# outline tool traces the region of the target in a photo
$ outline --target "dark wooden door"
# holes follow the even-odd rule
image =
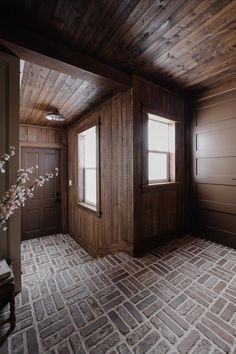
[[[45,183],[45,185],[36,189],[32,198],[28,200],[22,210],[22,239],[29,239],[61,232],[61,218],[60,211],[61,213],[60,198],[60,182],[59,177],[52,179]],[[55,149],[31,148],[21,148],[21,168],[27,168],[38,165],[39,168],[31,175],[32,180],[40,175],[44,175],[48,172],[54,172],[55,167],[59,167],[60,156],[59,150]]]
[[[236,105],[235,94],[229,92],[203,101],[198,103],[194,110],[193,123],[193,200],[193,220],[196,230],[199,234],[212,240],[236,248],[236,113]]]

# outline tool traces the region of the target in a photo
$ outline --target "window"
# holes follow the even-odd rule
[[[98,200],[98,190],[99,186],[98,181],[98,165],[97,167],[98,159],[98,126],[96,125],[78,134],[78,187],[79,185],[78,191],[79,203],[86,205],[86,207],[92,208],[93,210],[97,210]]]
[[[147,149],[147,165],[148,169],[147,174],[148,184],[160,183],[173,181],[173,174],[171,170],[173,166],[173,161],[175,130],[175,124],[171,121],[167,119],[152,114],[148,114],[147,135],[148,140]]]

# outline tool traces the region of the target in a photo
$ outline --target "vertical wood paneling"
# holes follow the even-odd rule
[[[69,177],[72,181],[72,186],[69,190],[69,230],[71,234],[76,240],[84,245],[89,251],[95,255],[102,255],[120,250],[126,250],[131,252],[133,239],[133,181],[132,166],[133,138],[132,126],[133,122],[132,107],[132,89],[115,98],[84,118],[71,128],[68,133],[69,163],[68,165]],[[76,171],[77,167],[77,131],[82,129],[92,122],[96,123],[99,117],[100,121],[100,133],[101,137],[100,146],[101,170],[101,209],[102,215],[100,217],[78,207],[76,192],[77,175]]]
[[[16,176],[15,174],[19,167],[19,71],[19,58],[0,52],[0,156],[9,151],[10,146],[15,146],[15,156],[9,161],[5,174],[0,174],[0,195],[2,196],[10,187],[12,185],[16,183]],[[15,291],[18,292],[21,290],[21,266],[20,243],[21,238],[20,229],[20,210],[16,210],[10,218],[8,222],[8,230],[5,232],[0,231],[0,258],[4,258],[9,262],[13,262],[14,273],[15,277]]]
[[[148,247],[149,244],[161,242],[168,238],[165,235],[177,232],[184,228],[184,214],[185,202],[184,198],[185,178],[185,163],[184,159],[185,155],[184,118],[184,102],[182,98],[155,85],[140,79],[135,78],[133,82],[134,110],[134,157],[133,162],[134,174],[133,178],[134,184],[134,241],[135,253],[144,247]],[[151,106],[155,109],[157,109],[165,114],[170,114],[175,117],[176,125],[176,184],[158,186],[147,190],[142,188],[143,168],[143,163],[142,159],[143,151],[143,134],[142,111],[142,106]]]
[[[21,124],[20,127],[20,141],[21,145],[28,146],[26,145],[32,146],[34,145],[40,147],[61,147],[61,145],[67,145],[67,135],[66,130],[55,128],[39,126],[27,125]]]
[[[69,130],[68,138],[69,144],[69,176],[72,180],[72,186],[69,192],[69,226],[71,234],[94,254],[105,254],[129,246],[129,249],[136,252],[140,247],[148,246],[153,240],[157,243],[167,239],[167,234],[176,233],[184,228],[185,194],[185,164],[184,109],[184,103],[183,99],[148,82],[135,78],[133,82],[133,90],[128,91],[104,105],[96,111],[89,115]],[[157,108],[165,114],[170,114],[176,118],[176,183],[158,186],[150,190],[142,189],[143,133],[141,106],[150,105]],[[102,215],[100,219],[95,215],[79,208],[76,204],[76,186],[77,176],[76,169],[77,131],[92,123],[96,124],[99,116],[101,124],[101,207]]]

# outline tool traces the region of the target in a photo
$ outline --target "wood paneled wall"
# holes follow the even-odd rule
[[[68,136],[67,131],[59,128],[54,128],[41,126],[21,124],[20,127],[20,147],[25,147],[48,148],[53,148],[60,149],[60,167],[59,165],[60,173],[59,175],[61,180],[61,204],[62,226],[62,232],[68,232],[68,187],[67,154],[67,138]]]
[[[15,155],[7,164],[5,174],[0,174],[0,196],[2,197],[9,188],[12,185],[16,183],[16,172],[19,168],[19,73],[20,71],[19,58],[0,52],[0,156],[9,151],[10,146],[15,146]],[[8,228],[6,232],[0,231],[0,259],[4,258],[9,262],[13,262],[14,273],[15,277],[15,291],[18,292],[21,290],[21,265],[20,242],[21,238],[20,227],[20,210],[16,210],[8,221]]]
[[[33,147],[34,146],[39,147],[43,147],[60,148],[67,145],[67,131],[59,128],[54,128],[41,126],[21,124],[20,127],[20,143],[21,145]]]
[[[133,129],[132,96],[132,90],[129,90],[124,93],[116,97],[92,113],[86,116],[70,129],[68,133],[68,150],[69,148],[68,165],[69,177],[72,181],[72,185],[69,189],[69,232],[73,237],[94,255],[102,255],[114,252],[120,250],[125,250],[131,253],[133,240]],[[101,202],[101,217],[80,208],[77,203],[76,169],[78,165],[76,160],[77,152],[77,137],[78,131],[86,127],[92,123],[96,123],[100,118],[100,146],[101,182],[100,186]]]
[[[235,89],[224,93],[221,87],[218,88],[221,93],[210,98],[206,95],[204,99],[195,103],[192,110],[192,198],[192,222],[199,235],[227,245],[236,248],[236,82]]]
[[[134,152],[133,165],[134,177],[133,175],[134,187],[134,252],[137,253],[145,248],[148,248],[155,244],[161,243],[178,232],[183,230],[185,223],[185,167],[185,136],[184,113],[184,100],[180,97],[158,86],[138,78],[134,78],[133,85],[134,115]],[[143,188],[142,184],[143,178],[143,117],[142,109],[146,105],[165,114],[174,116],[176,122],[176,183],[170,184],[158,185],[151,188]]]

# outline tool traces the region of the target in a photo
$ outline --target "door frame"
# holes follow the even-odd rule
[[[46,143],[34,142],[36,143],[28,142],[21,142],[20,140],[20,146],[19,157],[21,162],[21,149],[24,148],[49,149],[55,149],[59,150],[60,159],[59,172],[60,183],[61,203],[62,233],[67,233],[68,231],[68,217],[67,196],[68,192],[67,183],[67,148],[65,145],[58,143]]]

